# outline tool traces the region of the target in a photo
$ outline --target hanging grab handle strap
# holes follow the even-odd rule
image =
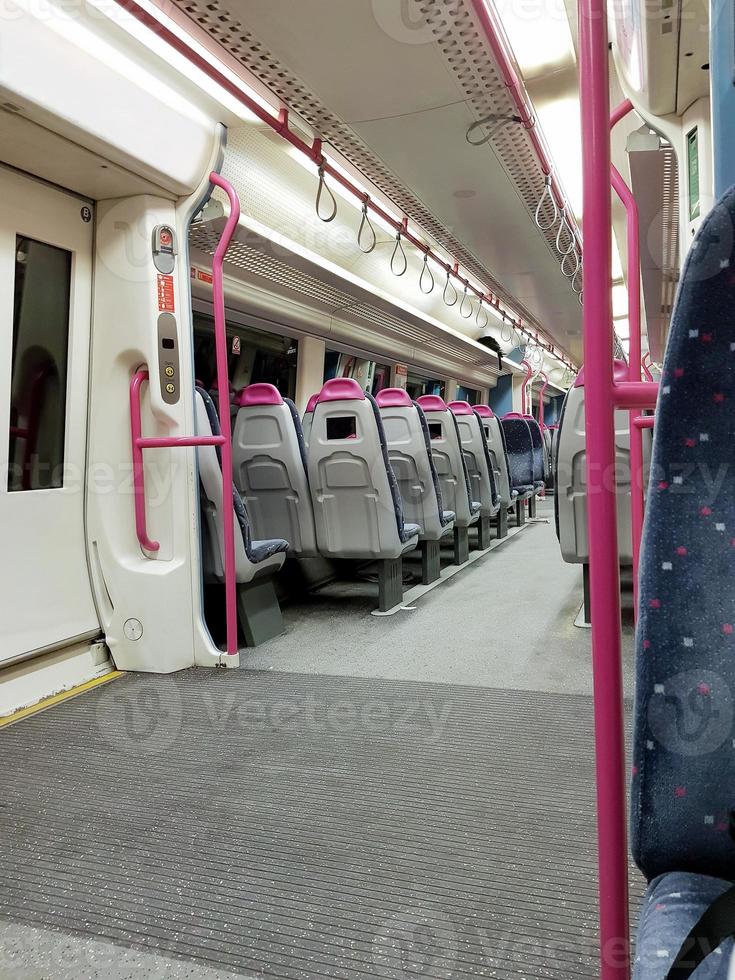
[[[544,190],[538,202],[535,213],[534,218],[536,224],[539,229],[544,232],[552,229],[558,220],[559,211],[557,205],[552,189],[552,179],[551,172],[545,176],[545,183]],[[553,215],[552,221],[543,222],[542,218],[545,202],[547,197],[552,207]]]
[[[450,281],[450,271],[447,270],[445,286],[443,292],[443,299],[446,305],[450,307],[454,306],[457,302],[458,298],[458,294],[454,286]],[[451,288],[453,296],[451,302],[448,298],[448,290]]]
[[[470,318],[473,312],[471,300],[468,295],[468,286],[465,284],[459,311],[461,316],[466,319]],[[469,310],[465,313],[464,311],[466,301],[469,306]]]
[[[398,277],[403,276],[407,270],[407,258],[402,243],[402,235],[400,230],[396,236],[396,240],[393,252],[391,258],[390,266],[392,273]]]
[[[567,216],[566,208],[562,207],[561,211],[562,219],[556,237],[556,246],[557,250],[561,256],[567,256],[576,246],[576,240]],[[567,248],[563,248],[561,243],[563,230],[565,231],[569,239],[569,244]]]
[[[422,268],[419,281],[419,285],[422,292],[426,295],[430,294],[433,290],[435,286],[435,279],[428,263],[428,252],[425,252],[424,255]],[[426,276],[428,276],[428,288],[426,288],[424,282]]]
[[[318,170],[319,180],[315,206],[317,215],[323,222],[328,223],[335,219],[337,212],[337,202],[333,193],[327,184],[325,178],[324,166],[320,165]],[[331,208],[328,214],[321,213],[321,204],[322,194],[326,191],[331,201]]]
[[[366,200],[362,206],[362,217],[359,228],[357,238],[358,247],[365,254],[369,254],[375,249],[377,242],[376,232],[370,220],[368,213],[368,205]],[[369,244],[366,248],[363,243],[363,234],[366,228],[372,238],[368,238]]]

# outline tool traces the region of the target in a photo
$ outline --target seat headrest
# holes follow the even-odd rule
[[[627,363],[620,359],[615,359],[613,363],[613,374],[615,383],[628,380],[629,371]],[[573,387],[577,388],[584,386],[584,366],[579,371],[575,380]]]
[[[399,388],[387,388],[380,391],[376,396],[376,400],[379,407],[413,407],[413,402],[405,389]]]
[[[309,399],[306,406],[305,413],[313,413],[315,409],[319,396],[318,392],[312,395]]]
[[[423,395],[418,398],[417,402],[424,411],[447,411],[447,405],[441,397],[437,395]]]
[[[278,390],[274,385],[266,383],[256,383],[248,386],[242,390],[239,396],[238,403],[240,407],[264,405],[279,405],[283,404],[283,400]]]
[[[454,415],[461,416],[473,415],[472,408],[468,402],[464,401],[451,401],[447,406]]]
[[[317,398],[317,403],[342,400],[365,400],[365,394],[358,382],[353,379],[347,378],[335,378],[327,381],[323,386]]]
[[[474,410],[476,414],[484,418],[493,418],[494,414],[492,410],[489,406],[485,405],[475,405]]]
[[[503,420],[512,419],[520,419],[522,420],[526,418],[524,415],[518,412],[513,412],[507,413],[502,417]]]

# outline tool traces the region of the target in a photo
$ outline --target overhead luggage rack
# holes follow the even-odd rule
[[[268,229],[256,222],[241,218],[225,261],[232,276],[267,290],[271,317],[273,293],[279,295],[287,302],[303,305],[305,300],[325,316],[323,332],[332,337],[338,332],[338,321],[348,324],[352,343],[363,341],[366,348],[375,351],[377,334],[385,339],[384,352],[392,357],[399,357],[419,365],[434,366],[438,357],[455,363],[458,374],[481,386],[494,386],[499,374],[497,356],[482,344],[382,292],[371,284],[343,270],[294,242],[275,241]],[[225,221],[223,217],[194,224],[189,235],[193,262],[197,262],[197,252],[212,256]],[[248,294],[248,303],[259,304],[257,290]],[[515,363],[504,360],[504,370],[519,371]],[[264,296],[263,314],[266,309]]]

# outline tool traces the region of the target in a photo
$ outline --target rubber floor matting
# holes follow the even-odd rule
[[[9,728],[0,737],[4,773],[0,809],[0,913],[17,920],[154,949],[240,973],[267,977],[556,978],[597,977],[596,880],[591,704],[590,698],[437,684],[267,672],[198,670],[165,677],[128,677]]]

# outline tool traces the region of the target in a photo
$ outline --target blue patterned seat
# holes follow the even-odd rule
[[[525,419],[520,416],[506,416],[500,419],[501,427],[504,435],[510,480],[512,489],[517,491],[518,499],[524,499],[533,495],[537,488],[534,478],[533,445],[531,432]]]
[[[663,980],[687,933],[707,906],[735,880],[735,844],[729,834],[730,814],[735,806],[735,486],[730,468],[735,444],[735,189],[729,191],[702,223],[685,264],[672,319],[658,401],[641,561],[631,821],[633,855],[650,882],[639,930],[634,980]],[[731,947],[729,940],[692,973],[693,980],[726,980]]]

